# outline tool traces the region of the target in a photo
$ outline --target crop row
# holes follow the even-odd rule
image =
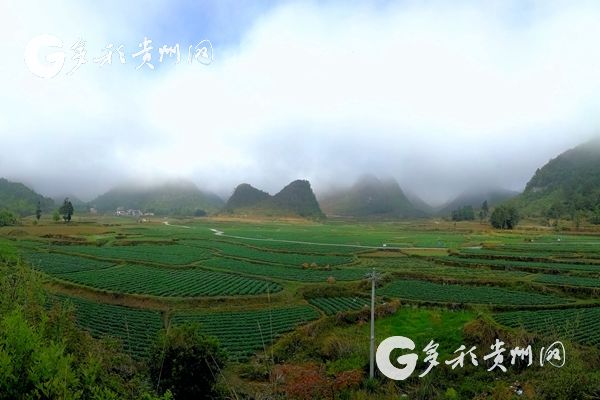
[[[600,278],[585,277],[566,275],[557,275],[543,274],[535,278],[535,281],[542,283],[557,285],[579,286],[583,287],[600,288]]]
[[[480,265],[501,268],[505,268],[546,270],[567,271],[575,271],[600,272],[600,265],[581,264],[550,262],[537,262],[517,261],[497,259],[486,259],[468,258],[451,256],[446,259],[448,260],[461,265]]]
[[[120,293],[174,297],[220,296],[253,295],[279,291],[283,288],[277,283],[220,272],[209,271],[197,268],[191,269],[171,269],[138,265],[123,265],[97,271],[84,271],[56,275],[62,279],[99,289]]]
[[[395,280],[381,289],[377,292],[382,295],[404,299],[423,301],[457,303],[485,304],[494,305],[545,305],[567,303],[565,299],[552,295],[508,289],[491,286],[471,286],[455,284],[445,284],[416,280]]]
[[[92,271],[107,268],[115,264],[114,263],[92,259],[53,253],[28,251],[22,254],[24,259],[29,265],[40,271],[52,275],[56,275],[82,271]]]
[[[318,298],[313,298],[309,300],[309,303],[320,309],[327,315],[333,315],[342,312],[354,310],[359,310],[369,305],[371,301],[367,298],[357,297],[322,297]]]
[[[241,258],[271,263],[284,264],[301,268],[303,264],[316,264],[320,266],[332,265],[331,266],[351,263],[353,258],[348,256],[303,254],[299,253],[283,252],[275,252],[262,250],[229,242],[212,240],[214,241],[185,241],[184,243],[194,246],[200,246],[206,249],[214,250],[218,251],[218,254],[227,257]]]
[[[72,303],[75,309],[76,322],[80,327],[89,331],[95,337],[99,338],[107,336],[119,338],[123,345],[123,349],[135,358],[143,358],[147,357],[149,349],[155,339],[157,333],[163,326],[160,312],[151,310],[134,309],[122,306],[98,303],[79,298],[63,296],[57,296],[55,299]]]
[[[174,325],[190,322],[199,324],[201,330],[207,335],[216,337],[232,358],[237,359],[244,359],[257,351],[268,347],[282,334],[293,329],[299,325],[318,318],[319,314],[315,309],[309,306],[295,306],[293,307],[268,309],[249,311],[239,311],[211,313],[201,312],[178,313],[173,316],[172,321]]]
[[[495,314],[494,318],[500,323],[507,326],[515,328],[523,328],[527,330],[553,336],[561,340],[570,339],[583,344],[588,345],[596,346],[600,345],[600,307],[594,308],[549,310],[504,312]]]
[[[416,257],[398,257],[396,258],[381,258],[376,260],[371,266],[379,270],[383,269],[396,272],[436,276],[442,276],[465,279],[505,279],[520,278],[529,274],[525,272],[512,270],[508,271],[488,268],[478,268],[455,266],[451,266]]]
[[[203,265],[237,273],[249,274],[259,276],[288,280],[308,282],[326,282],[330,277],[340,281],[359,280],[363,278],[367,270],[363,268],[346,268],[338,269],[334,268],[328,269],[313,269],[309,268],[305,269],[280,265],[258,264],[252,263],[247,261],[224,258],[214,258],[209,260],[203,261]]]
[[[104,259],[114,260],[137,261],[157,263],[171,265],[184,265],[210,257],[210,251],[205,249],[195,247],[179,245],[145,245],[127,246],[61,246],[60,248],[54,247],[53,249],[69,253],[86,255]]]

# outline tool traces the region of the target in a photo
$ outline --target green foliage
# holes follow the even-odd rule
[[[84,332],[78,330],[74,324],[71,311],[58,303],[48,311],[44,306],[43,289],[34,274],[27,268],[17,265],[0,264],[0,400],[50,399],[81,400],[115,399],[134,400],[159,400],[145,385],[143,376],[130,359],[122,355],[108,343],[95,341]],[[167,392],[160,400],[173,399]]]
[[[18,224],[18,220],[16,216],[12,213],[8,211],[4,210],[0,210],[0,227],[5,226],[9,226],[16,225]]]
[[[471,205],[467,205],[453,211],[452,212],[452,220],[455,221],[470,221],[475,219],[475,215],[473,207]]]
[[[54,201],[51,199],[43,197],[24,185],[20,183],[11,182],[0,177],[0,205],[5,209],[20,216],[25,216],[34,214],[38,205],[43,210],[50,210],[54,205]]]
[[[64,201],[62,206],[58,210],[62,217],[65,222],[69,222],[71,221],[74,210],[73,206],[71,202],[67,197]]]
[[[490,222],[493,227],[497,229],[512,229],[516,227],[520,221],[520,217],[516,207],[509,205],[500,205],[494,209],[490,218]]]
[[[580,210],[592,213],[600,203],[600,141],[595,140],[565,152],[548,162],[545,166],[538,170],[528,183],[524,192],[515,203],[525,215],[546,216],[549,212],[554,220],[557,213],[572,215],[574,211]]]
[[[197,325],[181,325],[162,331],[152,349],[149,364],[150,376],[155,386],[161,391],[169,390],[177,400],[190,400],[213,399],[217,397],[216,385],[218,376],[225,363],[226,357],[220,348],[218,342],[214,339],[203,335]]]
[[[52,215],[52,218],[54,222],[58,222],[60,219],[60,214],[58,210],[55,210]]]

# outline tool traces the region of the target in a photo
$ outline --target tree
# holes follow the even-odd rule
[[[493,227],[497,229],[512,229],[516,227],[520,219],[518,211],[514,206],[502,205],[495,208],[491,215],[490,222]]]
[[[18,223],[18,219],[15,215],[8,211],[0,211],[0,227],[4,226],[8,226],[15,225]]]
[[[160,391],[170,390],[176,400],[214,399],[217,395],[216,384],[219,374],[225,363],[226,356],[221,349],[216,339],[204,336],[197,325],[190,324],[174,327],[161,331],[152,349],[149,364],[150,376],[155,386]]]
[[[472,206],[471,205],[467,205],[453,211],[452,214],[452,219],[453,221],[474,220],[475,218],[475,214]]]
[[[38,200],[36,211],[36,220],[39,221],[42,215],[41,204]]]
[[[484,200],[483,204],[482,202],[481,210],[484,219],[488,217],[489,213],[489,208],[488,201],[486,200]]]
[[[64,221],[66,222],[70,222],[73,214],[74,213],[74,209],[72,204],[69,199],[70,198],[65,198],[65,199],[62,206],[60,207],[59,212],[62,216]]]
[[[60,219],[60,214],[58,210],[55,210],[53,213],[52,218],[54,222],[58,222]]]

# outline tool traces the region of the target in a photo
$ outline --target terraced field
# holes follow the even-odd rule
[[[300,267],[304,264],[316,264],[320,266],[349,264],[353,261],[353,257],[332,255],[317,254],[307,254],[288,252],[273,252],[262,250],[229,242],[221,241],[190,241],[182,242],[193,247],[200,247],[212,250],[217,254],[223,257],[238,258],[247,259],[262,262],[287,265]]]
[[[333,315],[339,312],[343,312],[362,309],[370,305],[370,299],[363,297],[330,297],[328,298],[322,297],[320,298],[313,298],[309,300],[309,303],[320,309],[327,315]]]
[[[124,350],[135,358],[141,359],[146,357],[151,345],[155,339],[157,333],[163,326],[160,312],[99,303],[74,297],[62,296],[54,296],[52,301],[63,301],[73,304],[75,309],[76,321],[79,326],[89,331],[94,336],[99,338],[106,336],[116,337],[122,342]]]
[[[326,282],[330,276],[339,281],[347,281],[363,279],[367,271],[367,268],[354,268],[346,267],[338,269],[332,268],[328,270],[324,269],[305,269],[298,267],[252,263],[247,261],[222,258],[215,258],[201,262],[202,265],[230,272],[240,273],[264,277],[276,278],[286,280],[308,282]]]
[[[188,322],[198,323],[201,329],[205,334],[216,337],[233,359],[244,359],[252,354],[269,346],[282,334],[291,330],[299,325],[318,318],[320,314],[312,307],[306,306],[289,307],[250,311],[237,311],[213,313],[207,312],[176,313],[172,318],[172,324],[180,324]]]
[[[580,271],[600,273],[600,265],[577,263],[544,262],[536,261],[531,262],[514,260],[477,258],[467,257],[450,256],[446,260],[459,265],[486,266],[493,268],[509,269],[536,270],[545,271],[543,270],[562,271]]]
[[[554,285],[560,285],[575,286],[595,288],[600,288],[600,278],[596,277],[587,277],[566,275],[562,274],[558,275],[545,275],[536,276],[535,281],[537,282]]]
[[[443,284],[417,280],[395,280],[379,290],[377,294],[403,299],[435,302],[454,303],[487,304],[492,305],[509,305],[513,306],[522,305],[542,305],[563,304],[568,302],[568,300],[552,295],[521,291],[489,286],[470,286],[455,284]]]
[[[111,260],[137,262],[145,262],[169,265],[185,265],[209,258],[212,254],[209,250],[201,248],[181,245],[144,245],[128,246],[53,246],[51,250],[72,254],[78,254],[96,257],[100,259]]]
[[[552,310],[504,312],[495,314],[494,317],[498,322],[504,325],[515,328],[523,328],[527,330],[559,338],[561,340],[570,339],[585,345],[597,346],[600,345],[600,307],[593,308]]]
[[[55,275],[65,280],[98,289],[119,293],[173,297],[224,296],[247,295],[255,295],[280,291],[282,287],[276,283],[247,277],[195,268],[189,269],[172,269],[139,265],[121,265],[97,271],[83,271]]]
[[[28,251],[23,254],[24,260],[36,269],[47,274],[54,276],[58,276],[74,272],[85,271],[95,271],[111,267],[114,263],[110,262],[60,254],[41,252]]]

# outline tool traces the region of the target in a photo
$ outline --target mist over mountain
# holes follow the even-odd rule
[[[600,206],[600,137],[575,147],[562,153],[537,170],[526,186],[525,191],[518,197],[513,202],[524,215],[539,216],[546,215],[552,207],[557,215],[567,215],[577,211],[590,211],[597,210]]]
[[[138,209],[145,212],[150,212],[160,215],[193,215],[200,211],[209,213],[218,211],[223,205],[223,200],[213,193],[202,191],[193,183],[186,181],[170,181],[158,185],[142,186],[122,186],[112,189],[88,203],[100,212],[114,212],[117,208],[132,209]]]
[[[485,200],[488,202],[488,206],[492,207],[519,195],[519,192],[509,190],[500,188],[494,188],[484,189],[471,189],[464,192],[454,199],[438,209],[437,214],[447,216],[453,211],[465,206],[471,206],[475,209],[479,209]]]
[[[42,212],[50,212],[55,206],[54,201],[50,198],[45,197],[37,193],[28,187],[21,183],[8,181],[9,180],[0,177],[0,210],[7,210],[21,216],[26,216],[35,214],[39,202]]]
[[[387,218],[394,217],[401,218],[420,217],[425,216],[425,212],[417,208],[407,197],[396,181],[392,178],[381,180],[373,175],[364,175],[352,186],[346,189],[340,190],[336,193],[329,194],[320,200],[322,208],[327,215],[358,217],[383,217]]]
[[[315,196],[310,184],[307,180],[295,180],[283,188],[283,189],[273,196],[248,184],[242,184],[236,187],[233,194],[227,202],[222,212],[226,214],[245,215],[286,216],[294,216],[306,218],[323,218],[324,215]]]

